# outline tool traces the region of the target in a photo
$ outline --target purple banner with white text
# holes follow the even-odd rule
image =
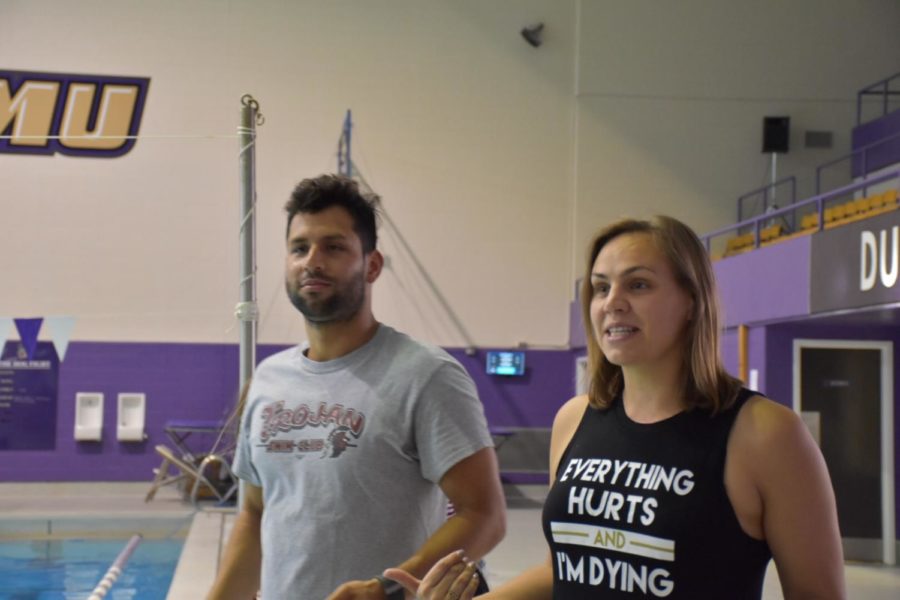
[[[26,349],[20,341],[7,341],[0,356],[0,450],[54,450],[56,442],[56,426],[59,368],[58,357],[51,342],[39,342],[30,361]]]

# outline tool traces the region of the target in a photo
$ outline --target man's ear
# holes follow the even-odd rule
[[[366,279],[367,283],[374,283],[380,275],[382,271],[384,263],[384,256],[376,249],[366,255]]]

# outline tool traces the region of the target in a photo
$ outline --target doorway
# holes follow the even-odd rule
[[[793,346],[793,407],[804,419],[819,444],[830,473],[835,492],[845,557],[849,560],[880,561],[890,565],[896,564],[896,544],[894,490],[893,371],[893,346],[891,342],[795,339]]]

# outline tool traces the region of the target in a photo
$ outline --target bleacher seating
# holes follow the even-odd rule
[[[898,208],[898,190],[892,189],[883,193],[848,201],[825,210],[825,228],[831,228],[894,210]]]
[[[778,223],[765,228],[760,231],[760,245],[766,245],[775,241],[784,234],[784,227],[779,223]]]
[[[891,189],[883,193],[847,201],[837,205],[825,207],[824,212],[825,229],[828,229],[894,210],[900,209],[900,204],[897,189]],[[818,212],[811,212],[801,218],[799,228],[792,234],[788,234],[781,224],[775,224],[760,230],[760,246],[765,246],[801,235],[807,235],[819,230]],[[749,234],[737,235],[727,241],[723,258],[745,252],[754,249],[754,232]]]
[[[754,234],[752,233],[731,237],[727,242],[724,256],[732,256],[753,249],[754,245]]]
[[[818,213],[814,212],[803,216],[801,222],[800,231],[804,232],[808,232],[813,230],[817,230],[819,226],[819,218]]]

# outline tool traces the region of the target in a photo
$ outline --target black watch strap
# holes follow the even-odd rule
[[[381,575],[374,576],[376,578],[383,588],[386,600],[405,600],[405,592],[403,586],[399,583],[393,580],[387,578]]]

